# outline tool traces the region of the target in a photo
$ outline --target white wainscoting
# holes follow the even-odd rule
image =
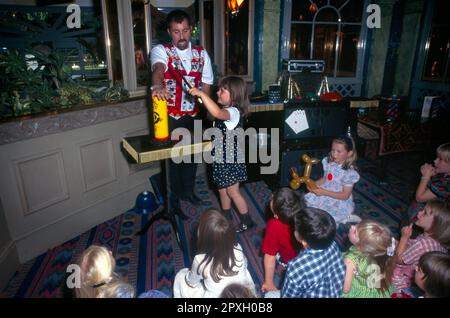
[[[121,214],[134,206],[136,197],[142,191],[152,189],[148,178],[160,170],[160,162],[151,163],[141,166],[128,163],[120,148],[120,143],[123,137],[148,133],[148,117],[144,99],[104,106],[57,115],[1,124],[0,129],[0,201],[10,235],[10,240],[16,248],[21,264],[111,218]],[[1,245],[8,243],[7,239]]]

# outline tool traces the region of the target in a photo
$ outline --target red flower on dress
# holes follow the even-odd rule
[[[327,176],[327,178],[330,182],[333,178],[333,176],[330,172]]]

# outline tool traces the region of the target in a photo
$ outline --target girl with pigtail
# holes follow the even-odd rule
[[[390,230],[385,226],[377,222],[370,220],[366,220],[350,227],[349,236],[349,240],[353,245],[344,255],[344,261],[346,265],[346,273],[345,277],[342,297],[347,298],[388,298],[396,291],[391,283],[392,272],[395,265],[394,253],[395,249],[395,240],[392,236]]]

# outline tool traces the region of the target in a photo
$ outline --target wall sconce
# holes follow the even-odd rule
[[[245,0],[228,0],[227,2],[228,8],[231,12],[232,15],[237,15],[239,11],[239,9],[242,5],[244,1]]]

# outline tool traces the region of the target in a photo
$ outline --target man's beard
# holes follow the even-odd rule
[[[188,43],[190,43],[186,40],[181,40],[177,42],[176,47],[181,50],[183,50],[187,48],[188,47]]]

